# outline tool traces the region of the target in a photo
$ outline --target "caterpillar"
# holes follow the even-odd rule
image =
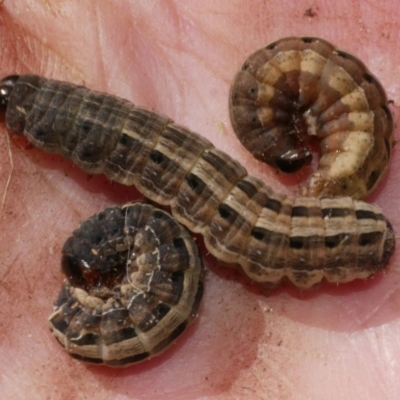
[[[236,263],[249,278],[261,284],[278,284],[284,277],[300,288],[308,289],[324,279],[334,283],[346,282],[358,278],[364,279],[385,267],[394,249],[394,235],[391,225],[377,206],[354,200],[349,197],[337,198],[291,197],[277,193],[260,180],[248,175],[244,167],[223,152],[217,149],[206,139],[172,122],[169,118],[136,106],[125,100],[68,83],[50,80],[34,75],[24,75],[3,80],[2,87],[9,87],[6,111],[6,125],[12,132],[25,135],[34,146],[45,151],[59,153],[90,174],[104,173],[110,179],[125,185],[134,185],[147,197],[159,204],[169,206],[174,217],[191,231],[201,233],[208,249],[215,257],[227,263]]]
[[[203,264],[196,244],[187,231],[168,214],[149,205],[136,203],[108,208],[84,221],[66,242],[62,251],[62,269],[67,278],[54,305],[54,311],[49,318],[50,327],[55,337],[71,356],[82,361],[115,367],[126,366],[147,359],[164,351],[186,328],[195,318],[202,297],[204,273]]]
[[[301,289],[309,289],[323,280],[338,283],[367,278],[386,267],[395,248],[395,236],[392,226],[379,207],[347,196],[333,197],[341,184],[334,184],[333,194],[320,197],[305,196],[291,197],[275,192],[262,181],[247,174],[247,170],[226,153],[215,148],[208,140],[177,124],[167,117],[137,106],[126,100],[66,82],[48,79],[35,75],[12,75],[0,81],[0,108],[5,114],[6,127],[16,134],[25,136],[32,145],[44,151],[61,154],[89,174],[104,174],[110,179],[124,185],[134,185],[147,197],[160,205],[169,206],[173,217],[192,232],[201,233],[209,252],[225,263],[235,265],[252,280],[262,285],[275,285],[286,279]],[[195,291],[188,297],[190,304],[170,331],[157,338],[163,345],[158,346],[155,339],[149,346],[126,352],[129,343],[135,346],[140,342],[136,328],[133,336],[124,336],[125,321],[122,317],[116,334],[120,344],[113,348],[113,339],[106,340],[108,329],[101,331],[101,315],[107,310],[120,310],[124,304],[121,295],[107,300],[102,288],[102,274],[82,256],[75,253],[82,247],[65,244],[63,251],[63,271],[68,276],[50,319],[50,327],[62,345],[76,358],[116,366],[127,365],[162,351],[193,318],[201,298],[203,273],[199,264],[192,278],[193,270],[182,270],[179,287],[183,294],[181,280],[189,280]],[[131,205],[109,209],[85,221],[67,243],[92,234],[88,226],[96,226],[95,233],[101,233],[94,242],[86,238],[85,257],[99,254],[96,240],[107,245],[114,241],[125,254],[136,242],[130,230],[138,231],[145,226],[118,225],[117,231],[128,231],[128,235],[111,240],[103,218],[110,213],[117,215],[121,222],[130,212]],[[392,133],[385,130],[383,142],[378,133],[370,134],[378,148],[373,147],[369,156],[374,163],[373,171],[358,187],[365,187],[364,194],[372,189],[381,177],[370,178],[385,170],[393,142]],[[132,298],[153,291],[148,279],[153,272],[142,273],[135,260],[135,268],[126,275],[133,282],[132,273],[139,273],[139,278],[148,284],[146,291],[135,283]],[[156,296],[154,302],[146,309],[158,328],[164,324],[156,305],[165,310],[164,298]],[[86,325],[78,318],[79,325],[68,333],[75,308],[93,325]],[[105,279],[120,288],[126,283],[118,272],[118,278],[107,273]],[[382,146],[386,148],[385,163],[376,162],[371,155],[380,156]],[[198,253],[189,243],[184,251],[193,255],[196,265]],[[298,151],[296,141],[284,148],[285,154]],[[310,46],[317,47],[319,39],[297,39]],[[231,115],[237,115],[241,106],[231,100]],[[335,101],[332,111],[327,103],[325,113],[335,114],[340,107]],[[150,215],[167,216],[162,210],[142,211]],[[232,100],[240,102],[239,90],[232,88]],[[336,129],[323,140],[339,140]],[[388,126],[391,122],[390,111],[382,105]],[[275,164],[284,165],[287,161],[276,161],[282,156],[275,154]],[[296,154],[286,165],[295,165]],[[107,283],[104,290],[108,294],[112,285]],[[167,304],[168,314],[176,304]],[[280,132],[277,137],[279,143],[283,137]],[[73,339],[79,342],[74,348]]]
[[[289,37],[277,41],[257,51],[247,59],[233,81],[230,97],[230,116],[235,133],[245,147],[258,159],[284,172],[294,172],[311,162],[312,153],[307,142],[313,139],[319,141],[320,157],[318,168],[311,176],[307,186],[303,187],[302,193],[316,197],[325,195],[344,196],[361,199],[367,196],[377,185],[383,177],[389,163],[393,141],[393,121],[383,87],[358,58],[338,49],[323,39]]]

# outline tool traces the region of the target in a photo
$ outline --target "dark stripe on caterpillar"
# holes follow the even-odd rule
[[[392,228],[378,207],[348,198],[321,198],[303,197],[291,198],[274,192],[262,182],[247,175],[243,167],[226,154],[212,147],[211,143],[192,132],[153,112],[136,107],[127,101],[70,84],[28,75],[16,79],[6,111],[6,123],[12,131],[25,135],[36,147],[61,153],[89,173],[104,173],[111,179],[124,184],[137,186],[146,196],[159,203],[170,206],[173,215],[191,230],[202,233],[207,247],[216,257],[228,263],[238,263],[245,274],[260,284],[276,284],[285,277],[298,287],[309,288],[324,278],[331,282],[344,282],[358,278],[365,278],[386,266],[394,248],[394,236]],[[374,267],[359,268],[364,256],[361,237],[374,233],[381,238],[368,248]],[[312,234],[324,238],[327,245],[317,249],[300,246],[297,238],[292,240],[294,246],[290,247],[290,238],[310,237]],[[103,121],[102,111],[106,104],[108,121],[113,114],[115,124],[99,129],[102,123],[96,123],[96,129],[84,132],[85,119]],[[308,262],[307,274],[300,277],[291,270]],[[53,104],[54,99],[63,98],[62,103]],[[102,155],[93,162],[93,153]],[[176,131],[180,140],[171,140],[171,135],[176,137]]]

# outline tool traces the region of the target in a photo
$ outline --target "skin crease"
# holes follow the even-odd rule
[[[27,146],[26,141],[10,135],[14,169],[0,223],[0,305],[0,385],[2,397],[12,399],[76,398],[121,399],[392,399],[400,397],[400,348],[398,337],[400,326],[399,255],[392,257],[390,270],[366,282],[356,282],[338,287],[324,284],[317,291],[301,292],[285,285],[267,296],[234,270],[220,267],[211,256],[206,257],[207,273],[204,299],[197,320],[169,351],[147,362],[124,369],[88,366],[71,359],[50,335],[46,321],[62,283],[59,267],[59,254],[63,243],[80,221],[108,206],[142,198],[135,190],[110,183],[104,176],[89,177],[58,156],[44,154]],[[1,76],[16,73],[33,73],[86,85],[91,88],[118,95],[167,115],[211,140],[216,146],[235,156],[249,170],[278,190],[294,193],[303,175],[288,179],[253,160],[240,145],[231,130],[227,105],[230,82],[245,58],[256,49],[285,36],[321,36],[363,60],[386,88],[396,125],[399,117],[400,50],[397,45],[400,11],[395,1],[377,2],[317,2],[281,0],[243,2],[223,1],[119,1],[113,2],[27,1],[4,1],[0,8]],[[394,173],[400,161],[396,148],[388,175],[368,200],[380,205],[398,233],[400,229],[397,203],[400,175]],[[2,121],[0,127],[0,186],[4,192],[10,171],[6,130]]]

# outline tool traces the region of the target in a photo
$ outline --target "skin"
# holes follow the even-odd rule
[[[168,352],[149,361],[122,370],[85,365],[70,358],[50,335],[46,321],[63,279],[59,269],[59,256],[62,244],[81,220],[109,205],[142,199],[138,191],[111,183],[103,176],[89,177],[58,156],[44,154],[28,146],[25,140],[11,135],[9,146],[3,121],[0,126],[0,186],[7,196],[0,220],[0,266],[2,277],[0,281],[0,386],[3,398],[15,399],[72,398],[123,399],[315,399],[373,399],[398,398],[400,394],[399,374],[400,282],[398,254],[393,255],[389,271],[368,281],[336,286],[324,284],[316,291],[301,292],[285,285],[267,295],[234,270],[221,266],[203,249],[208,270],[204,299],[197,320]],[[119,1],[111,3],[15,0],[0,5],[0,74],[33,73],[86,85],[91,88],[115,94],[164,114],[208,138],[218,147],[235,156],[252,173],[263,179],[277,190],[294,193],[304,174],[289,178],[279,175],[251,158],[235,138],[230,125],[227,105],[230,81],[249,53],[284,36],[320,36],[362,59],[386,87],[396,125],[399,119],[400,49],[397,43],[400,11],[395,1],[354,3],[346,2],[272,0],[268,2],[196,1],[157,2]],[[400,161],[395,148],[390,171],[369,200],[380,205],[398,232],[400,228],[397,201],[400,175],[395,173]],[[13,158],[13,169],[9,160],[9,151]],[[12,171],[10,186],[5,186]]]

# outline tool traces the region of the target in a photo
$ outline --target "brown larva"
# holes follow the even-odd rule
[[[347,195],[361,200],[374,189],[387,169],[393,143],[393,122],[385,93],[381,85],[360,60],[336,48],[323,39],[290,37],[279,40],[252,54],[245,62],[232,84],[230,99],[230,110],[232,123],[237,136],[255,157],[285,172],[294,172],[311,161],[311,152],[306,143],[312,138],[319,141],[321,156],[318,169],[310,178],[308,187],[303,192],[313,196],[329,195],[342,196]]]
[[[337,284],[359,278],[364,279],[385,268],[394,250],[395,244],[393,229],[378,207],[347,197],[338,198],[290,197],[276,193],[262,181],[248,175],[241,165],[202,137],[176,124],[166,117],[136,106],[126,100],[65,82],[50,80],[34,75],[9,76],[0,82],[0,108],[5,111],[7,128],[26,137],[31,143],[42,150],[59,153],[90,174],[103,173],[112,180],[127,185],[134,185],[147,197],[160,204],[170,206],[173,216],[192,231],[201,233],[210,252],[222,261],[237,265],[249,278],[262,285],[277,284],[285,278],[300,288],[310,288],[324,279]],[[84,222],[64,248],[64,269],[67,279],[50,319],[51,329],[60,342],[73,356],[87,361],[106,363],[110,365],[126,365],[162,351],[194,317],[201,297],[202,271],[195,247],[187,238],[186,252],[191,254],[183,259],[190,264],[178,264],[182,271],[178,285],[168,285],[168,278],[164,282],[172,291],[163,292],[166,297],[177,290],[176,305],[187,308],[172,325],[164,318],[174,307],[162,296],[150,297],[154,289],[150,278],[154,273],[139,269],[137,260],[125,259],[128,275],[102,273],[109,268],[102,257],[104,251],[113,258],[115,252],[129,253],[130,246],[135,247],[135,240],[129,233],[130,228],[124,223],[124,235],[109,239],[114,226],[103,223],[104,216],[111,212],[125,217],[132,206],[167,217],[163,211],[155,211],[149,206],[135,205],[108,209]],[[136,324],[126,328],[129,321],[113,313],[126,313],[126,299],[140,298],[155,302],[135,310],[142,316],[136,322],[151,326],[149,338],[141,334]],[[85,245],[69,246],[78,237],[88,238],[94,225],[101,230],[95,241],[86,240]],[[129,294],[109,298],[110,286],[114,295],[124,286]],[[389,158],[392,137],[390,132],[384,140]],[[387,159],[384,164],[374,163],[374,170],[386,169]],[[97,248],[96,240],[105,242],[105,248]],[[100,260],[92,264],[89,259],[100,254]],[[107,314],[112,315],[112,328],[108,327]],[[157,243],[161,238],[155,233],[152,239]],[[297,154],[292,146],[285,153]],[[378,139],[378,148],[370,154],[380,154]],[[137,272],[138,283],[131,277]],[[74,320],[75,309],[81,313]],[[163,264],[156,262],[156,271]],[[196,265],[194,276],[191,263]],[[84,249],[85,257],[78,249]]]
[[[261,284],[277,284],[285,277],[299,288],[310,288],[325,278],[329,282],[340,283],[359,278],[365,279],[386,266],[394,248],[393,229],[378,207],[346,197],[338,198],[289,197],[274,192],[263,182],[249,175],[239,163],[223,152],[214,148],[208,140],[172,122],[169,118],[136,106],[125,100],[68,83],[51,80],[32,75],[5,78],[3,85],[3,97],[6,101],[6,125],[15,133],[25,135],[32,144],[43,150],[60,153],[90,174],[103,173],[111,179],[125,185],[134,185],[147,197],[160,204],[170,206],[173,216],[192,231],[201,233],[210,252],[219,259],[227,263],[237,264],[250,279]]]
[[[163,351],[181,334],[196,315],[203,292],[203,265],[196,244],[187,231],[168,214],[149,205],[137,203],[108,208],[84,221],[81,225],[65,243],[62,252],[62,268],[67,278],[54,306],[54,311],[49,319],[50,328],[57,339],[70,355],[82,361],[113,366],[124,366],[144,360]]]

